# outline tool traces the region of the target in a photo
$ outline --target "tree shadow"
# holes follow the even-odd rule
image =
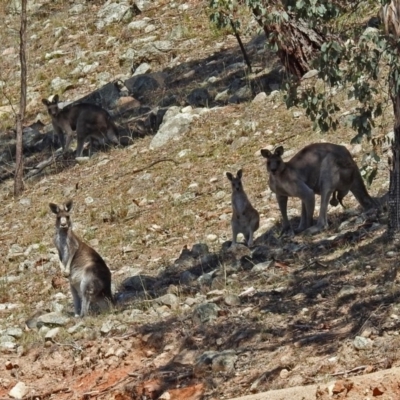
[[[385,234],[375,232],[380,217],[375,214],[371,216],[363,214],[358,223],[353,223],[343,231],[332,232],[336,227],[315,237],[276,238],[276,226],[265,232],[257,239],[256,246],[243,257],[246,247],[238,245],[238,251],[231,253],[229,244],[223,244],[219,252],[212,254],[214,262],[207,264],[182,262],[191,258],[191,251],[184,249],[180,257],[155,278],[157,285],[152,287],[151,295],[155,298],[167,293],[171,285],[179,285],[180,295],[204,293],[200,302],[216,302],[219,308],[217,319],[207,323],[198,323],[193,318],[193,308],[187,312],[175,313],[165,320],[143,325],[136,330],[139,335],[155,336],[151,345],[159,352],[165,352],[165,345],[172,342],[178,347],[162,366],[152,368],[140,381],[157,377],[162,380],[162,371],[175,371],[168,377],[185,374],[185,385],[190,385],[203,381],[212,386],[211,382],[220,379],[227,381],[235,379],[231,371],[214,371],[212,362],[204,367],[200,375],[197,371],[200,355],[208,351],[219,353],[233,350],[237,356],[236,366],[240,371],[257,360],[260,365],[266,364],[261,359],[282,349],[294,348],[298,352],[326,358],[335,357],[341,352],[344,344],[362,334],[366,326],[372,327],[374,334],[379,337],[385,332],[399,330],[400,322],[395,319],[390,321],[390,306],[400,301],[400,290],[394,285],[397,275],[397,263],[395,259],[389,259],[382,264],[381,256],[389,241]],[[215,270],[215,279],[223,274],[227,276],[225,287],[228,293],[251,286],[258,288],[240,296],[240,306],[227,305],[224,300],[224,292],[208,287],[209,296],[201,285],[201,277]],[[290,361],[280,361],[278,368],[273,362],[247,379],[249,386],[258,379],[257,390],[268,390],[282,368],[294,368]],[[378,359],[387,359],[390,365],[390,353],[381,354],[374,348],[364,351],[363,356],[372,364]],[[264,261],[271,260],[271,265],[258,273],[247,267],[246,261],[253,265],[262,262],[259,255],[264,253]],[[181,364],[176,354],[192,351],[196,354],[191,363]],[[182,277],[190,273],[197,277],[188,284],[182,284]],[[333,373],[332,367],[325,365],[323,373]],[[140,293],[136,293],[129,301],[140,298]],[[166,382],[163,390],[173,388]]]

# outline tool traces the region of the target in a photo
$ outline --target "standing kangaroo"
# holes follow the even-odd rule
[[[371,197],[367,191],[358,168],[349,151],[344,146],[327,143],[316,143],[306,146],[301,150],[288,162],[282,161],[283,147],[279,146],[273,153],[263,148],[260,153],[267,159],[266,165],[269,176],[269,186],[276,196],[283,220],[282,233],[291,232],[291,228],[287,214],[287,205],[288,197],[299,197],[302,202],[301,220],[296,232],[300,232],[306,229],[308,233],[316,233],[328,227],[327,214],[328,202],[333,205],[340,203],[350,190],[362,207],[366,210],[379,206],[379,200]],[[321,195],[321,204],[319,216],[316,226],[312,226],[315,203],[315,194]]]
[[[56,94],[52,100],[42,99],[42,103],[47,107],[48,112],[51,117],[54,131],[58,136],[62,146],[63,152],[67,152],[73,137],[73,131],[77,131],[77,145],[76,156],[81,157],[85,139],[89,137],[92,151],[93,138],[104,144],[107,140],[118,146],[119,143],[117,137],[118,131],[116,126],[108,112],[102,108],[94,104],[84,103],[69,105],[61,109],[59,107],[59,98]]]
[[[231,224],[233,234],[232,245],[236,244],[237,235],[241,233],[244,235],[246,242],[249,247],[253,246],[253,237],[254,233],[259,227],[259,213],[251,204],[244,190],[241,179],[242,179],[242,170],[239,169],[235,178],[230,172],[226,173],[227,178],[231,181],[232,191],[231,201],[233,210]]]
[[[56,232],[54,240],[55,245],[58,251],[60,262],[60,268],[65,277],[69,277],[71,291],[73,298],[75,316],[83,317],[87,315],[91,304],[96,303],[103,308],[108,305],[109,302],[113,303],[113,299],[111,291],[111,273],[105,262],[99,254],[92,248],[78,238],[73,231],[70,216],[73,202],[70,200],[63,205],[49,204],[51,210],[56,216]]]

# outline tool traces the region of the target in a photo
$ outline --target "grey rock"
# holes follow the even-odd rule
[[[134,203],[133,203],[128,206],[127,215],[127,217],[131,217],[135,215],[140,211],[140,207]]]
[[[69,9],[68,13],[71,15],[79,15],[83,13],[85,11],[86,7],[82,4],[77,4],[75,5]]]
[[[214,194],[213,195],[214,199],[217,200],[221,200],[225,198],[227,194],[224,190],[220,190],[218,191]]]
[[[191,106],[198,107],[208,107],[210,100],[211,102],[211,97],[207,89],[205,88],[195,88],[187,97],[187,101]]]
[[[76,324],[72,327],[71,327],[66,331],[70,334],[73,334],[80,330],[80,329],[84,328],[84,324],[81,320],[80,322]]]
[[[311,288],[311,290],[315,291],[316,290],[320,290],[320,289],[325,287],[329,285],[329,280],[327,279],[319,279]]]
[[[209,249],[207,244],[203,243],[198,243],[193,245],[191,250],[193,257],[197,257],[202,256],[209,254]]]
[[[147,63],[142,63],[136,68],[134,73],[133,76],[145,74],[151,71],[151,66]]]
[[[0,343],[5,343],[9,342],[13,343],[15,342],[15,338],[12,336],[5,334],[1,336],[0,337]]]
[[[212,290],[225,289],[226,285],[226,281],[225,277],[221,275],[216,277],[212,280],[211,287]]]
[[[293,117],[297,119],[298,118],[302,116],[304,114],[300,111],[294,111],[292,115],[293,115]]]
[[[140,11],[144,11],[153,6],[157,4],[157,1],[155,0],[135,0],[135,2],[137,6],[140,10]]]
[[[212,362],[213,358],[219,353],[215,351],[207,351],[203,353],[196,359],[193,371],[196,377],[200,377],[211,370]]]
[[[19,204],[20,204],[26,207],[30,207],[31,205],[31,199],[29,198],[22,198],[19,200]]]
[[[156,299],[156,301],[168,306],[173,309],[177,309],[179,306],[179,300],[177,296],[171,293],[169,293]]]
[[[309,79],[317,75],[318,75],[319,71],[315,69],[313,70],[311,70],[304,74],[302,78],[303,80],[305,79]]]
[[[350,285],[344,285],[341,289],[337,295],[338,298],[343,298],[352,295],[356,294],[356,289],[354,286]]]
[[[21,246],[17,244],[13,244],[13,246],[12,244],[9,250],[9,253],[15,254],[18,253],[23,253],[24,251],[24,250]]]
[[[181,273],[180,278],[180,283],[183,285],[191,285],[197,278],[197,276],[188,271],[185,271]]]
[[[10,397],[17,399],[21,399],[25,397],[29,391],[28,388],[24,382],[19,381],[10,391],[9,393],[8,393]]]
[[[234,140],[231,146],[233,150],[237,150],[243,147],[249,142],[249,138],[244,136],[242,136]]]
[[[251,270],[253,272],[263,272],[267,270],[271,265],[272,264],[272,260],[270,260],[268,261],[256,264]]]
[[[224,301],[226,305],[231,306],[240,306],[241,304],[241,302],[240,297],[234,294],[229,294],[225,296]]]
[[[51,82],[51,87],[52,91],[58,93],[62,93],[73,86],[71,81],[67,80],[68,79],[63,79],[59,77],[55,77]]]
[[[6,328],[5,334],[11,336],[15,338],[21,338],[23,336],[23,332],[21,328],[8,328],[7,330]]]
[[[127,1],[122,0],[118,3],[114,3],[106,2],[99,10],[97,14],[98,19],[99,19],[96,23],[96,28],[100,29],[113,23],[114,22],[118,22],[124,19],[125,20],[129,19],[132,15],[130,9],[131,7]]]
[[[201,287],[205,287],[210,288],[212,284],[212,280],[213,280],[212,274],[208,273],[207,273],[205,274],[204,274],[198,278],[198,282],[200,286]]]
[[[51,326],[54,325],[64,326],[68,323],[70,319],[67,317],[55,312],[50,312],[52,313],[47,313],[42,315],[38,317],[37,322],[38,326],[47,325]]]
[[[164,119],[157,133],[153,138],[150,144],[150,149],[154,150],[155,149],[161,147],[165,144],[172,139],[177,139],[183,135],[188,131],[193,120],[195,116],[193,114],[185,113],[180,113],[170,118],[167,117],[168,113],[164,115]]]
[[[229,98],[228,103],[238,103],[251,99],[253,95],[253,93],[250,87],[246,85],[240,88]]]
[[[252,103],[262,103],[266,101],[267,101],[268,97],[266,93],[264,92],[260,92],[253,98]]]
[[[103,334],[107,334],[113,330],[115,325],[113,321],[107,320],[109,321],[105,321],[102,325],[100,331]]]
[[[55,301],[54,300],[51,304],[51,310],[56,313],[61,314],[61,313],[64,309],[64,306],[61,304]]]
[[[57,337],[60,332],[60,328],[58,327],[51,329],[45,334],[45,339],[52,340],[53,340]]]
[[[136,74],[123,82],[128,89],[130,94],[136,99],[142,102],[145,102],[150,99],[154,90],[161,89],[165,87],[166,74],[158,72],[153,73],[141,74]],[[136,59],[136,56],[133,57]]]
[[[14,352],[14,351],[17,347],[17,344],[14,342],[0,342],[0,350],[5,353]]]
[[[148,24],[148,22],[146,19],[142,19],[142,20],[133,21],[127,25],[128,29],[135,30],[141,30],[145,28]]]
[[[234,365],[238,357],[237,356],[235,351],[233,350],[227,350],[222,352],[221,352],[213,357],[212,362],[212,371],[215,372],[229,373],[229,374],[233,373],[235,369]]]
[[[218,311],[221,309],[214,303],[205,303],[197,305],[193,311],[192,317],[193,321],[197,324],[202,324],[210,322],[218,318]]]
[[[214,372],[231,373],[234,371],[234,363],[236,362],[237,358],[236,352],[233,350],[227,350],[222,352],[207,351],[200,355],[196,360],[194,367],[194,373],[196,377],[200,377],[211,370]]]
[[[218,102],[226,102],[228,99],[230,94],[228,89],[225,90],[219,93],[215,96],[215,101]]]
[[[173,42],[168,40],[161,40],[159,41],[155,41],[144,45],[137,53],[137,57],[140,61],[140,59],[145,59],[149,61],[157,60],[161,58],[167,58],[170,51],[173,50],[174,46]]]
[[[363,350],[372,348],[372,344],[373,344],[372,340],[368,338],[360,336],[356,336],[353,342],[354,347],[358,350]]]
[[[124,280],[121,285],[124,289],[124,290],[128,291],[139,292],[152,290],[156,282],[156,279],[152,277],[143,275],[135,275]]]

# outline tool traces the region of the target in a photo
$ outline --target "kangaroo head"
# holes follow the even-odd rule
[[[56,228],[59,229],[69,229],[71,226],[70,212],[72,208],[73,203],[71,199],[64,204],[60,205],[58,205],[53,203],[49,203],[49,206],[51,210],[55,215],[56,213]]]
[[[239,192],[243,191],[243,188],[241,180],[242,178],[242,171],[241,169],[237,171],[237,174],[235,178],[230,172],[227,172],[226,174],[227,178],[231,181],[232,189],[234,193],[236,191]]]
[[[42,99],[42,103],[47,107],[47,110],[50,116],[52,116],[56,117],[58,114],[59,110],[60,110],[58,105],[59,101],[59,97],[58,95],[55,95],[50,102],[48,99]]]
[[[267,171],[272,174],[274,174],[278,172],[283,170],[285,165],[284,161],[282,160],[282,156],[284,151],[283,146],[278,146],[273,153],[270,151],[266,149],[262,149],[261,151],[261,155],[265,158],[267,159],[266,165],[267,167]]]

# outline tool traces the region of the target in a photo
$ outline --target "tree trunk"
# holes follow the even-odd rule
[[[320,51],[322,44],[327,41],[327,37],[321,33],[314,29],[310,28],[304,20],[297,20],[288,13],[289,17],[289,21],[278,24],[267,24],[263,23],[261,11],[253,7],[252,11],[255,16],[257,21],[264,31],[267,37],[271,38],[270,42],[273,46],[275,44],[278,50],[277,53],[280,60],[286,71],[295,76],[300,78],[307,72],[312,69],[312,62]]]
[[[392,97],[395,118],[394,135],[394,141],[392,144],[392,148],[393,158],[391,164],[390,175],[389,198],[388,202],[389,214],[388,229],[390,237],[400,232],[400,93]]]
[[[24,188],[23,179],[23,156],[22,127],[25,115],[26,103],[27,79],[26,56],[25,52],[26,48],[26,33],[27,19],[26,10],[27,0],[21,0],[21,14],[20,37],[20,56],[21,74],[20,103],[19,112],[16,118],[16,162],[14,182],[14,196],[18,196],[22,193]]]

